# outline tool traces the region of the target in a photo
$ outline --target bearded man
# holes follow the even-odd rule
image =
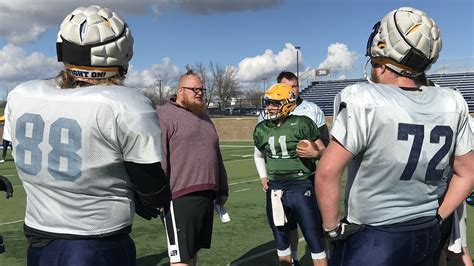
[[[168,249],[171,265],[196,265],[198,251],[202,248],[210,248],[212,233],[214,204],[223,206],[227,200],[228,194],[228,181],[219,146],[219,139],[214,125],[209,117],[205,112],[204,97],[205,89],[199,76],[190,71],[179,78],[175,99],[156,109],[160,122],[162,133],[163,155],[164,159],[163,166],[169,180],[172,193],[172,200],[170,206],[164,210],[165,224],[168,240]]]

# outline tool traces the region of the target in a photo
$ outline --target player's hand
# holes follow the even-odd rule
[[[147,220],[151,220],[153,218],[157,218],[159,214],[160,216],[161,211],[160,208],[154,208],[146,206],[137,201],[135,201],[135,213],[141,217]]]
[[[1,176],[0,174],[0,191],[5,191],[6,193],[6,197],[7,199],[13,196],[13,187],[10,181],[4,176]]]
[[[318,148],[314,142],[312,141],[306,140],[302,140],[297,144],[296,149],[296,153],[299,157],[306,158],[318,158],[322,155],[321,154]]]
[[[347,239],[351,236],[364,229],[364,225],[355,224],[347,222],[344,218],[336,227],[329,230],[328,229],[324,229],[325,233],[325,237],[329,240],[327,241],[335,242],[342,241]]]
[[[466,203],[471,206],[474,206],[474,192],[469,193],[471,194],[466,198]]]
[[[269,187],[268,185],[269,181],[268,177],[263,177],[265,178],[261,178],[262,189],[264,192],[268,192],[267,191]]]

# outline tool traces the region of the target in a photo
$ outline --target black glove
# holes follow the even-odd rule
[[[150,220],[153,218],[157,218],[160,213],[160,210],[157,208],[150,207],[145,205],[141,202],[140,198],[135,194],[135,213],[141,217],[145,219]]]
[[[5,252],[5,247],[2,236],[0,234],[0,254]]]
[[[5,191],[6,193],[6,197],[7,199],[13,196],[13,188],[11,183],[5,176],[1,176],[0,174],[0,191]]]
[[[326,238],[330,241],[333,242],[341,241],[345,240],[354,234],[362,230],[366,226],[362,225],[354,224],[348,222],[348,221],[344,219],[340,221],[340,223],[334,228],[329,230],[325,229],[324,228]]]
[[[474,192],[470,192],[472,193],[466,198],[466,203],[471,206],[474,206]]]

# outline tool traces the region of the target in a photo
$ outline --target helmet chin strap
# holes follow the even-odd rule
[[[369,58],[366,62],[364,66],[364,74],[363,74],[365,79],[370,83],[372,84],[376,84],[375,83],[371,78],[369,74],[368,74],[366,70],[367,66],[371,59]]]

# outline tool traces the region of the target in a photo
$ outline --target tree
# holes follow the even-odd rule
[[[208,107],[211,102],[214,95],[214,86],[210,79],[210,75],[206,66],[201,62],[200,63],[196,63],[192,68],[194,73],[198,75],[201,79],[202,80],[203,86],[206,90],[205,99],[206,106]]]
[[[232,98],[237,97],[241,94],[240,89],[239,83],[236,77],[236,69],[231,67],[224,67],[218,63],[214,63],[211,61],[209,66],[211,75],[213,90],[215,90],[215,95],[218,99],[221,110],[225,109],[231,99]]]
[[[249,90],[245,91],[244,96],[248,103],[252,105],[254,105],[258,107],[261,105],[261,101],[263,96],[262,91],[260,88],[255,88],[251,89],[247,89]]]
[[[167,102],[167,100],[172,93],[174,93],[170,88],[169,84],[171,84],[170,79],[171,75],[169,71],[164,71],[156,74],[156,80],[153,85],[146,87],[142,90],[142,93],[151,100],[154,106],[162,105]]]

